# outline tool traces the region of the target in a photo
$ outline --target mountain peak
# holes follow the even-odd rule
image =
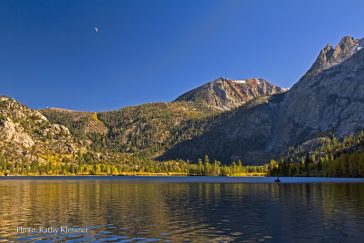
[[[327,69],[344,61],[360,50],[364,47],[364,39],[356,39],[350,36],[344,36],[340,41],[338,45],[334,48],[331,44],[326,45],[321,51],[314,63],[308,71],[305,76],[311,76],[315,75],[319,73],[323,70]]]
[[[216,110],[221,110],[223,111],[232,109],[242,105],[255,98],[261,96],[273,95],[273,94],[285,92],[286,90],[274,85],[263,79],[259,78],[236,79],[219,78],[215,80],[205,84],[181,95],[174,101],[191,101],[204,104]]]

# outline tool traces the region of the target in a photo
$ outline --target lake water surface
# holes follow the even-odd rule
[[[239,178],[223,177],[89,177],[4,177],[0,179],[0,242],[15,241],[31,242],[43,240],[57,242],[232,242],[362,242],[364,235],[364,179],[310,178],[281,178],[283,184],[271,183],[276,178],[262,177],[245,177]],[[87,232],[59,232],[62,227],[87,230]],[[20,232],[20,229],[33,228],[34,232]],[[40,231],[49,228],[49,232]],[[58,228],[58,232],[50,231]]]

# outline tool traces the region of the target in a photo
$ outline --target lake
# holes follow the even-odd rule
[[[86,176],[88,177],[1,177],[0,182],[0,242],[13,241],[31,242],[35,241],[70,242],[224,242],[357,242],[364,238],[364,179],[312,178],[281,178],[282,184],[272,183],[275,178],[265,177],[109,177]]]

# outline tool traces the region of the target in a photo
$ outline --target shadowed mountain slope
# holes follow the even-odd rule
[[[355,41],[354,48],[352,42],[353,38],[344,37],[336,49],[345,50],[342,58],[336,58],[333,65],[329,65],[323,69],[315,69],[315,64],[303,78],[286,93],[274,96],[262,104],[251,108],[243,106],[231,112],[217,116],[212,120],[206,120],[209,128],[206,132],[193,137],[176,145],[164,154],[161,158],[180,158],[194,160],[201,158],[206,154],[210,155],[212,159],[216,159],[224,161],[231,161],[239,158],[251,163],[263,163],[271,158],[278,157],[285,153],[290,146],[296,146],[308,140],[326,136],[332,133],[339,137],[354,133],[364,129],[364,52],[360,47],[362,40]],[[322,57],[323,49],[315,63],[319,62]],[[348,55],[349,50],[355,50]]]

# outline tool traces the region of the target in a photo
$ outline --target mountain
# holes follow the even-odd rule
[[[173,158],[179,158],[193,160],[200,158],[207,154],[213,159],[224,161],[231,161],[239,158],[254,164],[263,163],[272,158],[278,158],[286,153],[291,146],[297,146],[309,140],[313,140],[333,134],[339,137],[358,132],[364,128],[364,62],[363,39],[359,40],[345,36],[331,54],[327,53],[330,48],[324,47],[314,64],[304,76],[286,93],[275,95],[260,104],[250,107],[243,106],[233,111],[221,114],[211,119],[206,119],[204,124],[190,124],[184,133],[188,133],[197,126],[208,127],[205,131],[198,133],[191,132],[194,136],[173,146],[160,158],[164,159]]]
[[[194,120],[215,113],[214,111],[207,107],[188,102],[172,102],[168,103],[153,103],[128,107],[113,111],[107,112],[80,112],[54,108],[46,109],[40,111],[50,122],[61,124],[67,127],[76,138],[82,140],[88,144],[91,148],[104,151],[131,152],[138,152],[155,153],[163,150],[166,142],[169,138],[172,132],[187,120]]]
[[[260,96],[273,95],[273,94],[285,92],[286,90],[274,85],[263,79],[259,79],[255,78],[239,80],[231,80],[220,78],[219,79],[212,81],[185,93],[178,97],[175,101],[190,101],[203,104],[219,111],[227,111],[238,107],[255,98]]]
[[[333,66],[341,63],[363,48],[364,46],[364,39],[355,39],[349,36],[345,36],[339,43],[335,48],[330,44],[329,44],[324,48],[321,51],[317,59],[312,66],[308,71],[305,76],[311,76],[317,74],[323,70],[327,69]]]
[[[1,96],[0,99],[0,157],[4,156],[9,159],[15,161],[20,161],[24,160],[33,161],[44,161],[44,158],[48,156],[68,155],[73,154],[83,149],[82,143],[80,143],[76,140],[65,126],[51,123],[38,111],[32,110],[9,97]]]
[[[189,92],[179,97],[173,102],[157,103],[153,103],[123,108],[115,111],[94,113],[73,111],[55,108],[45,109],[40,111],[50,122],[61,124],[67,127],[76,138],[81,140],[93,149],[105,151],[112,151],[133,153],[138,152],[142,152],[152,156],[162,153],[168,148],[183,140],[175,136],[186,123],[199,120],[223,111],[223,110],[235,108],[257,97],[283,92],[285,90],[262,79],[234,80],[218,79]],[[225,95],[218,98],[218,102],[213,104],[210,98],[214,96],[217,102],[216,92]],[[209,86],[214,88],[215,93],[210,92]],[[210,97],[204,96],[205,93],[211,93]]]
[[[354,47],[351,41],[346,41],[349,39],[354,41],[354,39],[349,37],[344,37],[334,50],[347,50],[340,53],[351,53],[349,54],[343,54],[341,58],[337,59],[330,67],[314,74],[305,75],[300,81],[291,88],[280,105],[280,126],[278,132],[281,140],[277,141],[281,148],[295,141],[298,143],[308,139],[316,137],[321,133],[326,134],[331,132],[339,137],[360,131],[364,128],[364,61],[364,52],[362,48],[364,39],[356,40]]]
[[[249,164],[262,164],[273,158],[278,159],[286,156],[292,146],[298,149],[301,154],[312,151],[329,138],[336,137],[341,138],[364,130],[364,39],[356,39],[345,36],[335,48],[329,45],[322,50],[313,65],[301,79],[288,91],[261,79],[229,80],[220,78],[185,93],[172,102],[144,104],[107,112],[81,112],[54,108],[37,111],[32,110],[8,97],[0,97],[0,156],[15,161],[24,160],[63,161],[67,156],[91,163],[95,158],[105,161],[118,161],[120,157],[126,162],[131,155],[137,158],[157,158],[162,161],[180,159],[194,161],[207,155],[213,160],[219,160],[226,164],[240,159]],[[118,154],[118,159],[113,158],[114,154]],[[83,156],[87,151],[91,154]],[[81,154],[75,157],[76,152]]]

